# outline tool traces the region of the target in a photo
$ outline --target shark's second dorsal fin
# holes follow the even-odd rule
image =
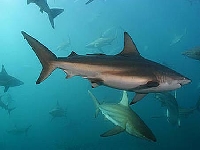
[[[4,67],[4,65],[2,65],[2,69],[1,73],[5,75],[7,75],[7,73]]]
[[[76,52],[72,51],[68,57],[76,56],[77,55]]]
[[[124,46],[123,50],[117,55],[129,55],[140,56],[140,53],[139,53],[135,44],[128,33],[126,32],[124,32]]]
[[[123,95],[121,101],[118,103],[120,104],[128,107],[128,99],[127,92],[125,91],[123,91]]]

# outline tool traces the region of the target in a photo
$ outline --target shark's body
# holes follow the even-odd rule
[[[15,126],[16,127],[10,130],[5,131],[9,134],[14,135],[20,135],[25,134],[26,136],[28,131],[32,125],[27,126],[29,127],[23,128],[19,128]]]
[[[115,55],[94,54],[86,55],[77,55],[74,51],[67,57],[58,57],[54,54],[38,41],[24,32],[22,30],[22,34],[34,51],[42,64],[43,68],[39,78],[36,82],[36,85],[40,83],[48,77],[51,73],[51,72],[57,68],[64,70],[67,74],[67,78],[74,76],[81,76],[87,79],[92,83],[92,87],[95,87],[99,85],[103,85],[119,89],[136,92],[136,95],[131,103],[131,104],[135,103],[141,99],[147,94],[157,92],[168,91],[176,89],[181,87],[181,86],[190,82],[190,80],[173,70],[158,63],[149,60],[142,57],[139,53],[136,47],[128,33],[124,32],[124,48],[119,54]]]
[[[71,46],[71,41],[69,36],[68,39],[68,40],[64,42],[60,45],[56,48],[58,49],[56,50],[61,51],[67,50],[67,48]]]
[[[53,118],[62,117],[66,117],[66,110],[64,110],[59,104],[57,100],[57,104],[56,107],[52,109],[49,113]]]
[[[34,3],[40,8],[40,12],[43,12],[41,13],[46,12],[48,14],[49,20],[51,24],[52,28],[54,28],[54,18],[56,17],[64,11],[64,9],[60,9],[56,8],[50,9],[49,5],[47,4],[47,0],[27,0],[27,4]]]
[[[1,100],[2,96],[0,96],[0,107],[3,109],[7,110],[9,115],[10,115],[11,111],[15,109],[15,107],[11,108],[9,108],[8,104],[6,104]]]
[[[4,67],[4,65],[2,65],[2,69],[0,73],[0,86],[4,86],[5,88],[4,87],[4,92],[7,92],[10,87],[13,87],[23,85],[24,83],[18,79],[14,77],[9,75],[6,71]]]
[[[187,117],[192,114],[195,112],[193,111],[197,111],[196,110],[200,112],[200,98],[199,98],[195,105],[196,106],[190,107],[192,108],[187,108],[179,107],[179,116],[182,117]]]
[[[182,55],[186,56],[190,58],[195,59],[200,61],[200,47],[195,47],[182,53]]]
[[[187,29],[185,27],[184,33],[177,35],[175,35],[170,44],[170,46],[175,45],[175,44],[179,43],[186,34],[187,33]]]
[[[175,97],[172,94],[168,93],[164,92],[166,93],[158,93],[156,94],[156,98],[161,101],[163,105],[167,108],[166,114],[168,122],[169,122],[173,125],[177,125],[180,126],[180,120],[179,109],[178,104]]]
[[[128,99],[126,91],[123,92],[123,95],[121,100],[120,103],[116,103],[110,104],[112,103],[106,103],[100,104],[94,96],[90,91],[88,91],[93,100],[96,107],[96,116],[100,110],[104,116],[110,121],[116,125],[116,127],[106,132],[101,135],[103,137],[111,136],[122,132],[125,131],[130,134],[135,136],[138,137],[150,140],[155,142],[157,140],[152,132],[139,116],[132,110],[128,104]]]
[[[115,37],[100,37],[92,42],[86,45],[86,48],[97,48],[98,50],[102,52],[102,47],[109,45],[111,45],[111,43],[116,39],[116,35]]]

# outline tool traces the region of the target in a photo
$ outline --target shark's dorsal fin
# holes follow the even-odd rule
[[[124,46],[123,50],[117,55],[129,55],[140,56],[140,53],[139,53],[135,44],[128,33],[126,32],[124,32]]]
[[[77,55],[76,52],[72,51],[68,57],[76,56]]]
[[[5,75],[9,75],[8,74],[5,69],[4,65],[2,65],[2,69],[1,73]]]
[[[57,105],[55,106],[59,107],[60,105],[59,106],[59,101],[57,99]]]
[[[127,92],[125,91],[123,91],[123,95],[121,101],[118,103],[120,104],[128,107],[128,99]]]

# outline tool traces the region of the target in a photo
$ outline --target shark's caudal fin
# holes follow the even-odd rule
[[[25,133],[26,137],[29,130],[32,125],[30,125],[26,128]]]
[[[23,31],[21,32],[24,37],[32,48],[33,50],[36,54],[42,65],[42,67],[43,67],[39,77],[37,81],[36,80],[36,84],[39,84],[49,76],[52,72],[54,70],[58,67],[52,62],[55,62],[57,59],[56,55],[54,54],[46,47],[34,38],[29,35]]]
[[[98,101],[94,95],[88,90],[88,92],[90,95],[96,107],[95,118],[96,118],[99,112],[99,105],[100,105]]]
[[[15,107],[11,108],[6,109],[8,110],[8,114],[10,115],[11,111],[12,111],[17,108]]]
[[[54,28],[54,18],[56,17],[64,11],[64,9],[53,8],[53,10],[52,8],[49,14],[48,12],[48,16],[52,27]]]

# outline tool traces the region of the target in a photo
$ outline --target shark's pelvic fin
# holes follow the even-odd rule
[[[120,104],[128,107],[128,99],[127,92],[125,91],[123,91],[123,95],[121,101],[119,102]]]
[[[123,127],[117,126],[112,129],[100,135],[102,137],[106,137],[115,135],[125,131],[125,129],[121,128]]]
[[[99,111],[99,105],[100,105],[98,101],[94,95],[88,90],[88,92],[90,95],[96,107],[95,115],[95,119],[98,115]]]
[[[34,38],[29,35],[23,31],[21,32],[23,36],[27,41],[32,48],[33,50],[36,54],[42,65],[42,67],[43,67],[39,77],[37,81],[36,80],[36,84],[39,84],[48,77],[51,73],[51,72],[57,68],[58,67],[54,65],[53,62],[57,60],[57,58],[55,54],[54,54],[46,47]]]
[[[130,105],[134,104],[139,101],[147,95],[147,93],[136,93],[136,94],[134,98],[131,102]]]

